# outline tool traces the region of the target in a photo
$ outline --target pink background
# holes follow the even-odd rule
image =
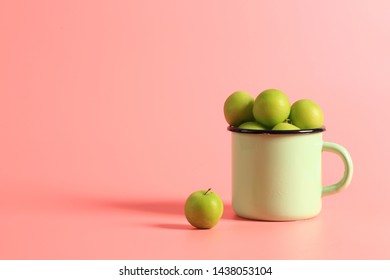
[[[372,259],[390,258],[389,153],[388,131],[390,92],[390,1],[385,1],[150,1],[43,1],[0,1],[0,259]],[[324,109],[326,130],[324,140],[339,143],[350,151],[355,167],[353,182],[345,192],[324,199],[323,211],[318,217],[305,221],[278,223],[246,221],[236,217],[231,209],[230,162],[230,135],[227,131],[222,109],[225,98],[235,90],[245,90],[255,95],[270,87],[281,89],[294,101],[303,98],[313,99]],[[220,223],[212,230],[193,230],[184,217],[183,207],[186,197],[193,191],[211,186],[224,199],[226,211]],[[335,183],[342,174],[342,163],[336,156],[325,154],[323,162],[324,184]]]

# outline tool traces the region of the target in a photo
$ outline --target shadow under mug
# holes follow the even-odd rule
[[[323,141],[322,134],[326,128],[282,131],[241,129],[229,125],[228,130],[232,132],[232,206],[234,211],[238,216],[249,219],[275,221],[285,221],[307,219],[319,214],[322,207],[322,197],[342,191],[350,184],[353,172],[353,164],[349,153],[345,148],[337,144]],[[327,186],[322,186],[322,152],[331,152],[336,154],[343,160],[344,170],[343,176],[337,183]]]

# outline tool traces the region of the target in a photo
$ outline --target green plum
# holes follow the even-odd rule
[[[253,121],[249,121],[251,122],[246,122],[240,125],[239,128],[243,129],[256,130],[264,130],[268,129],[266,128],[262,125],[257,122]]]
[[[236,91],[229,96],[225,101],[224,106],[224,114],[225,118],[229,125],[234,126],[238,126],[243,123],[249,121],[253,121],[254,119],[252,111],[253,109],[254,99],[249,93],[242,91]]]
[[[219,221],[223,214],[224,206],[222,201],[219,195],[215,192],[211,191],[211,187],[207,190],[201,190],[193,192],[187,199],[185,203],[185,214],[186,218],[191,225],[199,229],[209,229],[215,226]]]
[[[302,99],[297,101],[291,106],[290,119],[293,124],[303,129],[308,129],[321,128],[324,123],[324,117],[323,112],[319,105],[313,101],[309,99]]]
[[[300,130],[300,128],[298,128],[298,127],[294,125],[289,123],[283,122],[284,123],[280,123],[274,126],[272,130]]]
[[[275,89],[267,89],[260,93],[256,98],[254,102],[253,109],[253,113],[255,120],[267,127],[272,127],[279,123],[284,122],[288,117],[290,113],[290,102],[286,94],[279,90]]]

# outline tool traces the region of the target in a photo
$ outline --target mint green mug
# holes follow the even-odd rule
[[[322,207],[322,197],[342,191],[350,184],[353,172],[353,164],[349,153],[345,148],[335,143],[323,142],[322,137],[325,128],[289,131],[256,130],[242,129],[230,126],[228,130],[232,132],[232,206],[234,211],[238,216],[249,219],[273,221],[287,221],[311,218],[319,214]],[[322,186],[322,152],[331,152],[340,156],[344,164],[344,173],[342,179],[335,184],[327,186]]]

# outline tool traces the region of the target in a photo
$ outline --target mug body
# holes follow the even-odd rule
[[[232,206],[236,214],[244,218],[260,220],[283,221],[306,219],[316,216],[321,211],[322,203],[322,179],[321,175],[322,141],[322,129],[292,133],[246,133],[242,131],[229,129],[232,133]]]

